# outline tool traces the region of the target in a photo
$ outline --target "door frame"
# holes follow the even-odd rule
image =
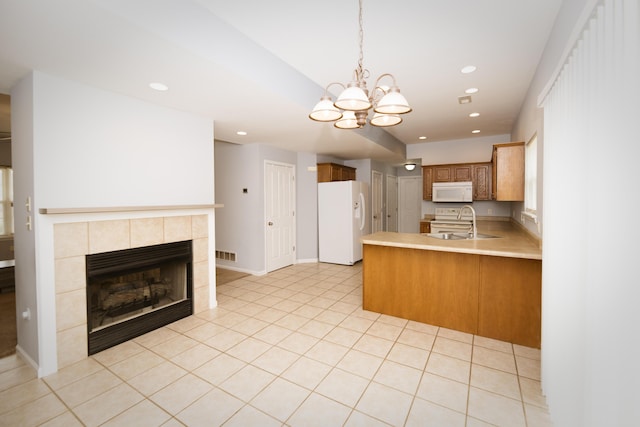
[[[393,231],[397,232],[399,224],[398,217],[398,207],[399,203],[398,198],[398,176],[394,175],[386,174],[386,202],[385,204],[386,208],[385,231]],[[389,220],[392,215],[390,211],[393,206],[390,206],[390,200],[393,200],[393,197],[390,197],[390,193],[393,194],[395,191],[395,229],[391,229],[389,225]],[[394,191],[390,192],[390,185],[392,184],[395,186]]]

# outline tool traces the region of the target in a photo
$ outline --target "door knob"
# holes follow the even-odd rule
[[[268,224],[268,226],[273,226],[273,222],[269,221]]]

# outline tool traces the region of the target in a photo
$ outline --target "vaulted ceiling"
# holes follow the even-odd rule
[[[364,67],[370,71],[369,88],[382,73],[392,73],[413,109],[400,125],[384,130],[368,125],[356,131],[335,129],[330,123],[314,123],[307,116],[329,82],[349,83],[358,60],[358,0],[301,1],[297,0],[25,0],[0,0],[0,93],[7,93],[31,69],[178,109],[214,118],[216,139],[237,143],[264,143],[289,150],[315,152],[347,159],[369,158],[393,161],[403,160],[405,144],[450,140],[509,133],[517,116],[562,0],[515,1],[511,0],[401,0],[396,2],[363,0]],[[458,99],[470,86],[480,89],[468,104],[459,104]],[[154,80],[166,84],[170,90],[158,93],[147,86]],[[474,73],[464,74],[459,70],[468,64],[478,67]],[[6,128],[0,116],[0,132]],[[473,112],[481,113],[477,118],[468,117]]]

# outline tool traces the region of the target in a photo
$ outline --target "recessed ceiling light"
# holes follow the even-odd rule
[[[470,65],[463,67],[461,70],[462,73],[466,74],[471,73],[475,71],[476,71],[477,67],[472,65]]]
[[[472,113],[471,114],[470,112],[469,117],[477,117],[481,114],[480,113],[474,112]]]
[[[425,140],[428,138],[425,136],[421,136],[417,139],[421,140]]]
[[[477,134],[480,133],[480,130],[476,130],[478,129],[472,131],[473,134]]]
[[[478,88],[472,87],[473,88],[469,88],[465,90],[465,93],[469,94],[473,94],[478,92],[479,90]]]
[[[237,133],[236,131],[237,135],[243,136],[247,135],[247,132],[243,131],[237,131]]]
[[[162,83],[158,82],[153,82],[148,85],[153,89],[159,91],[166,91],[168,90],[168,86]]]

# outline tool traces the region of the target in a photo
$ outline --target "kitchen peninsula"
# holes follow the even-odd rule
[[[363,309],[536,348],[540,348],[541,298],[541,243],[511,221],[478,221],[478,233],[493,235],[497,238],[465,240],[445,240],[414,233],[379,232],[363,237]]]

